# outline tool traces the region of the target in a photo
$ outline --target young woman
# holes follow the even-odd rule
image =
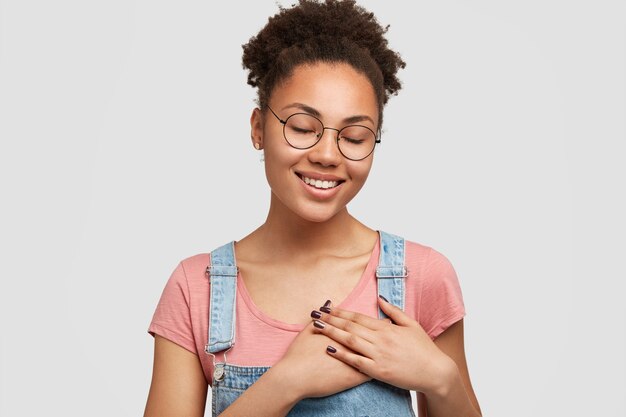
[[[279,12],[244,48],[243,63],[250,70],[248,83],[258,88],[258,106],[250,115],[252,145],[264,154],[265,171],[272,195],[266,222],[243,239],[181,261],[167,283],[148,330],[155,338],[154,370],[145,416],[203,416],[209,384],[212,388],[212,416],[413,416],[410,391],[418,392],[419,414],[434,417],[481,416],[470,381],[464,355],[463,328],[464,307],[456,273],[447,259],[436,250],[389,233],[372,230],[350,215],[346,207],[366,182],[380,136],[383,108],[389,96],[401,88],[395,72],[405,64],[397,53],[388,48],[384,33],[374,16],[351,1],[325,1],[301,0],[299,4]]]

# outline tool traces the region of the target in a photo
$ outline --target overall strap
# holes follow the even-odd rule
[[[211,264],[207,267],[206,271],[210,281],[210,304],[208,334],[208,343],[205,347],[205,353],[214,353],[232,347],[235,341],[235,320],[237,277],[238,269],[235,262],[233,241],[212,251],[210,256]]]
[[[405,239],[379,230],[380,240],[380,250],[379,263],[376,272],[378,291],[378,295],[382,295],[392,304],[404,310],[404,300],[405,286],[404,280],[408,275],[407,269],[405,265]],[[378,306],[378,312],[379,318],[388,318],[388,317]]]

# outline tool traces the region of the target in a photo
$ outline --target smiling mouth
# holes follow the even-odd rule
[[[332,181],[315,179],[304,176],[300,174],[296,174],[300,179],[308,185],[314,188],[319,189],[331,189],[336,187],[345,181],[342,180],[340,181]]]

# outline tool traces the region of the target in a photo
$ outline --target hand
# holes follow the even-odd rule
[[[428,393],[440,388],[449,372],[452,360],[439,349],[419,324],[397,307],[379,298],[379,304],[382,310],[391,319],[378,319],[359,313],[332,307],[329,313],[319,312],[321,316],[319,320],[326,326],[322,329],[315,327],[313,331],[327,336],[335,341],[331,345],[336,349],[335,353],[328,352],[329,355],[371,377],[401,388]]]
[[[322,334],[314,332],[314,326],[311,322],[297,335],[280,361],[272,367],[274,372],[281,372],[282,377],[294,382],[289,385],[297,390],[300,399],[311,397],[320,397],[330,395],[358,385],[373,378],[360,372],[351,366],[331,357],[324,351],[333,340]]]

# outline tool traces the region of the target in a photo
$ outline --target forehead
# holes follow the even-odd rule
[[[294,102],[303,103],[318,110],[323,117],[328,120],[341,118],[355,114],[366,114],[376,121],[378,110],[375,91],[368,78],[348,64],[342,63],[323,63],[304,64],[297,66],[288,78],[276,86],[270,99],[270,104],[280,108]]]

